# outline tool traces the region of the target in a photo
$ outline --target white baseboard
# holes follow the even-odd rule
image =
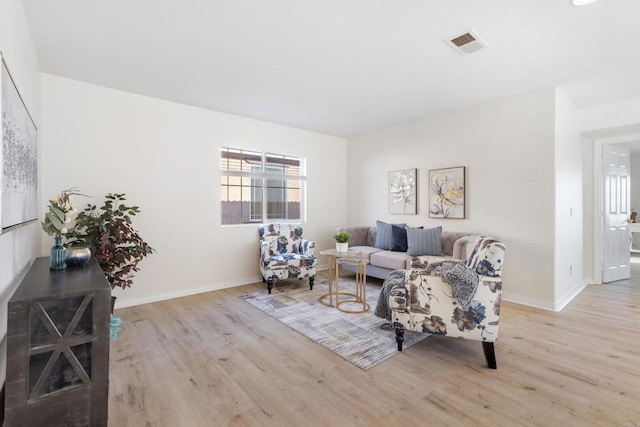
[[[511,294],[503,291],[502,300],[524,305],[532,307],[539,308],[551,311],[555,311],[553,304],[548,301],[544,300],[517,295]]]
[[[162,301],[177,298],[208,292],[230,288],[241,286],[262,281],[262,276],[258,275],[224,282],[215,283],[200,287],[146,297],[130,299],[124,299],[123,297],[119,296],[116,302],[114,309],[124,308],[134,306]],[[317,270],[322,271],[328,269],[328,264],[317,265]]]
[[[123,308],[162,301],[177,298],[213,291],[241,286],[252,283],[260,282],[263,278],[259,275],[230,281],[215,283],[200,287],[146,297],[141,298],[127,299],[120,297],[116,300],[115,309]]]
[[[116,300],[115,309],[123,308],[162,301],[177,298],[208,292],[241,286],[262,281],[262,277],[258,275],[235,280],[215,283],[200,287],[145,297],[141,298],[127,299],[120,297]],[[502,299],[511,302],[552,311],[560,311],[587,286],[585,283],[579,283],[562,297],[552,304],[548,301],[503,292]],[[328,270],[328,265],[326,264],[316,266],[319,271]]]
[[[572,300],[586,287],[586,283],[579,282],[570,290],[566,293],[561,298],[557,299],[554,305],[554,311],[560,311]]]
[[[602,284],[602,282],[601,281],[597,281],[592,277],[586,277],[584,280],[586,285],[593,284]]]
[[[259,276],[251,276],[225,282],[212,283],[208,285],[197,288],[189,289],[141,298],[126,299],[119,295],[114,308],[114,309],[132,307],[136,305],[149,304],[160,301],[165,301],[169,299],[184,297],[187,297],[191,295],[201,294],[205,292],[217,291],[224,289],[232,288],[262,281],[262,276],[258,275]],[[318,271],[328,270],[329,266],[328,264],[321,264],[317,266]]]
[[[559,312],[586,287],[586,283],[579,282],[570,290],[564,295],[553,303],[543,300],[511,294],[504,292],[502,298],[503,300],[515,303],[543,309],[551,311]]]

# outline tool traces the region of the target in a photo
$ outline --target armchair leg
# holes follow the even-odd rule
[[[274,280],[272,279],[268,279],[267,282],[268,294],[271,294],[272,289],[274,284]]]
[[[402,351],[403,344],[404,338],[404,329],[403,325],[396,323],[395,326],[396,341],[397,343],[398,351]]]
[[[492,369],[497,369],[496,359],[495,356],[494,343],[492,342],[487,342],[483,341],[482,344],[484,355],[487,362],[489,368]]]
[[[314,290],[313,289],[315,278],[315,276],[311,276],[309,279],[310,290]]]

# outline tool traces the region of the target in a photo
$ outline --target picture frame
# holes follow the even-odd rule
[[[465,203],[466,192],[465,175],[466,169],[464,166],[429,170],[429,218],[435,218],[458,219],[464,219],[466,214]]]
[[[10,229],[37,220],[38,215],[37,196],[37,128],[22,99],[10,73],[4,57],[0,54],[0,109],[2,142],[0,146],[0,233],[5,232]]]
[[[389,214],[404,214],[413,215],[417,214],[417,168],[398,171],[392,171],[388,173],[388,192]]]

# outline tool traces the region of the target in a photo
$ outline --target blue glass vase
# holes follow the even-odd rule
[[[66,259],[66,248],[62,244],[62,237],[54,237],[55,245],[51,248],[50,253],[50,270],[61,270],[67,268]]]

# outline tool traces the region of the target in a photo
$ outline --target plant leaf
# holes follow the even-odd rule
[[[57,207],[58,206],[51,205],[50,207],[50,211],[54,213],[58,218],[60,221],[64,221],[65,219],[64,212]]]
[[[58,216],[50,212],[48,212],[45,216],[45,218],[48,218],[51,223],[56,229],[57,230],[61,229],[63,227],[63,223],[58,217]]]

